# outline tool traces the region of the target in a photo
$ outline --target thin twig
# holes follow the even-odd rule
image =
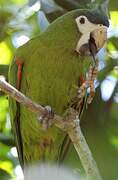
[[[98,169],[95,161],[92,156],[92,154],[87,144],[83,134],[80,127],[78,118],[77,114],[78,114],[77,112],[71,109],[69,113],[70,113],[67,117],[63,118],[57,115],[54,115],[54,119],[53,117],[54,123],[55,125],[62,130],[66,131],[68,134],[79,156],[85,171],[88,179],[91,180],[102,180]],[[23,105],[38,116],[42,116],[47,114],[45,113],[48,113],[46,109],[40,105],[34,102],[16,89],[8,83],[5,80],[3,76],[0,76],[0,86],[1,90]]]

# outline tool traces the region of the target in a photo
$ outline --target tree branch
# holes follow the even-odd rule
[[[91,180],[102,180],[98,169],[95,161],[92,156],[92,154],[89,148],[83,135],[79,124],[78,113],[72,109],[71,108],[67,117],[63,118],[55,114],[53,119],[54,125],[55,125],[62,130],[67,132],[78,154],[80,158],[82,164],[86,173],[88,179]],[[3,76],[0,76],[0,86],[1,90],[8,94],[10,96],[17,101],[26,107],[31,111],[37,115],[38,117],[43,116],[44,116],[48,113],[46,109],[40,105],[34,102],[16,89],[8,83],[5,80]]]

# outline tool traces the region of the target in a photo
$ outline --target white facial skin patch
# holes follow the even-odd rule
[[[97,49],[98,50],[103,47],[103,46],[107,39],[107,27],[101,24],[94,24],[90,22],[86,16],[80,16],[75,19],[75,20],[80,33],[81,33],[81,36],[78,42],[75,50],[80,54],[81,54],[81,48],[83,45],[87,45],[89,44],[90,34],[92,35],[95,41],[95,42]],[[90,52],[89,51],[86,53],[85,51],[85,54],[88,54],[88,52],[90,56]]]

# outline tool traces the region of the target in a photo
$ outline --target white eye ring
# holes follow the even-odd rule
[[[85,16],[80,16],[76,18],[76,20],[77,24],[83,26],[81,25],[85,25],[88,21],[87,17]]]

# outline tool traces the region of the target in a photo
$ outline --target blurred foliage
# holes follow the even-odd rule
[[[106,48],[99,53],[100,67],[100,71],[98,75],[98,81],[96,82],[96,86],[97,92],[94,101],[88,108],[82,119],[81,124],[86,137],[88,143],[91,149],[99,167],[102,174],[105,180],[117,180],[118,178],[118,120],[118,37],[118,8],[116,0],[109,1],[109,8],[111,19],[111,25],[108,31],[108,36],[109,40],[107,44]],[[15,49],[26,42],[31,38],[39,34],[47,28],[50,23],[58,17],[70,10],[85,6],[85,5],[90,3],[90,0],[22,0],[0,0],[0,73],[7,77],[9,63],[13,57]],[[11,130],[10,122],[9,118],[8,103],[7,98],[4,93],[0,92],[0,179],[3,180],[11,179],[15,179],[15,172],[14,170],[18,164],[18,160],[16,156],[13,152],[14,142]],[[70,165],[74,161],[72,157],[70,157]],[[96,0],[97,3],[101,2],[101,0]]]
[[[25,168],[24,172],[25,176],[25,177],[27,180],[31,180],[36,179],[34,180],[39,180],[39,176],[41,180],[46,180],[48,176],[48,179],[55,180],[55,179],[58,180],[81,180],[81,178],[78,172],[77,174],[71,169],[67,169],[63,167],[58,168],[58,166],[50,165],[40,164],[36,164],[36,165]]]

